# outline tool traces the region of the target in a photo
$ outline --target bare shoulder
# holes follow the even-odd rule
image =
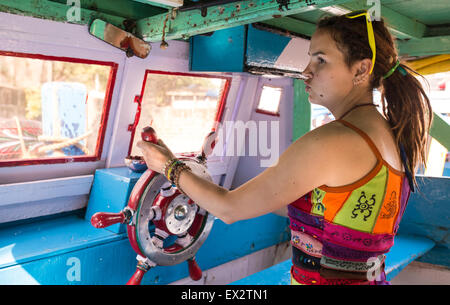
[[[317,176],[312,179],[315,180],[315,187],[323,185],[332,186],[340,186],[349,184],[364,176],[368,172],[376,165],[377,159],[363,138],[353,130],[345,126],[336,120],[327,124],[321,126],[309,132],[295,142],[297,149],[307,150],[309,156],[301,163],[308,162],[314,163],[314,169],[310,169],[309,176],[313,176],[314,171]],[[306,154],[298,154],[302,157]]]
[[[355,133],[350,130],[338,121],[333,121],[331,122],[316,128],[295,141],[293,144],[303,148],[307,145],[311,145],[315,149],[322,147],[323,148],[331,148],[338,147],[342,146],[343,142],[354,141],[355,137]],[[325,149],[321,149],[317,152],[333,155],[333,151],[325,151]]]
[[[292,145],[292,153],[291,157],[296,159],[299,165],[305,173],[315,181],[316,186],[330,183],[338,176],[336,172],[343,169],[341,165],[352,159],[355,147],[361,144],[357,134],[339,122],[334,121],[316,128],[295,141]]]

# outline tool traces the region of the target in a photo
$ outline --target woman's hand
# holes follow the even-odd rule
[[[176,157],[164,143],[160,138],[158,141],[158,145],[150,142],[142,141],[137,142],[137,146],[142,150],[144,159],[146,163],[148,168],[153,171],[160,173],[164,175],[164,166],[167,161]]]

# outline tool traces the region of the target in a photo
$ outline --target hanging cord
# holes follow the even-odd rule
[[[160,48],[163,49],[167,49],[168,45],[169,46],[167,42],[165,40],[165,31],[167,22],[169,18],[169,16],[171,16],[171,20],[174,20],[177,14],[177,9],[179,8],[171,8],[173,9],[169,10],[167,14],[163,24],[162,37],[162,41],[160,45]]]

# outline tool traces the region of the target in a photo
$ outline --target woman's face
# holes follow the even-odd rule
[[[341,102],[347,97],[353,88],[353,82],[354,74],[347,66],[344,60],[344,54],[338,49],[334,40],[326,30],[317,30],[312,37],[309,49],[310,61],[303,74],[309,78],[305,82],[306,86],[306,90],[309,94],[309,102],[321,105],[330,109],[334,108],[333,105]]]

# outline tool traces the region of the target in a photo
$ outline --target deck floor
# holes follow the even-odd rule
[[[395,278],[391,280],[391,285],[450,285],[450,269],[443,266],[440,266],[414,261],[402,270]]]

